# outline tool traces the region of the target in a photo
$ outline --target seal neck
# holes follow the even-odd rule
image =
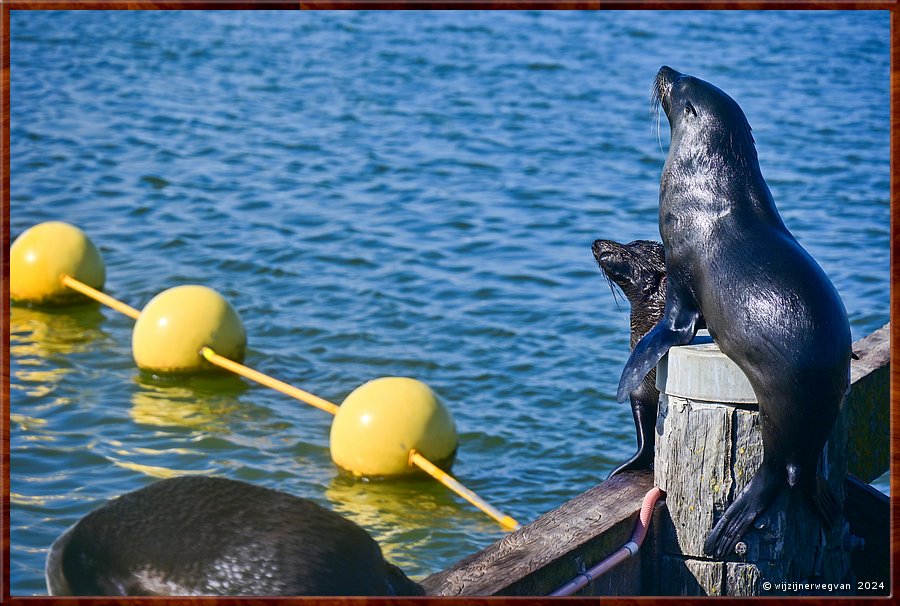
[[[722,218],[733,214],[743,221],[755,220],[781,230],[785,229],[767,185],[761,173],[755,148],[748,131],[745,135],[718,132],[704,138],[674,135],[661,179],[660,196],[660,211],[682,213],[693,210]]]

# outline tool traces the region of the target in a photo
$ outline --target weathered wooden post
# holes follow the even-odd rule
[[[771,508],[759,518],[727,561],[714,561],[703,553],[703,544],[716,520],[754,475],[762,459],[763,450],[755,395],[743,372],[708,338],[700,338],[690,345],[671,349],[658,367],[657,384],[660,394],[655,461],[655,484],[666,491],[667,511],[659,531],[659,590],[661,595],[792,595],[819,594],[836,595],[851,593],[851,578],[849,558],[844,546],[844,519],[826,531],[802,491],[784,488]],[[846,470],[846,416],[841,414],[826,448],[826,480],[842,502],[844,493],[843,482]],[[832,583],[832,587],[815,587],[813,583]]]
[[[866,484],[888,470],[889,324],[852,345],[860,359],[851,361],[852,390],[841,412],[828,445],[828,483],[842,499],[846,494],[845,514],[853,535],[846,534],[843,520],[825,534],[804,495],[786,489],[744,539],[746,551],[719,563],[702,554],[702,545],[715,520],[755,472],[762,456],[755,397],[743,374],[708,340],[672,350],[657,372],[662,393],[657,429],[656,472],[622,472],[507,536],[422,581],[428,595],[461,596],[508,595],[546,595],[623,546],[634,529],[641,498],[655,484],[668,491],[667,501],[658,503],[646,542],[636,556],[591,583],[584,591],[596,595],[782,595],[825,594],[890,595],[889,499]],[[845,543],[856,548],[849,569]],[[855,476],[844,479],[845,469]]]

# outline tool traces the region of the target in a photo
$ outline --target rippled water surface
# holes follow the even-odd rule
[[[668,135],[647,111],[650,83],[662,63],[712,81],[740,102],[753,128],[762,168],[785,222],[836,283],[850,314],[855,339],[888,321],[889,140],[888,12],[505,13],[13,12],[11,19],[11,230],[13,237],[42,220],[64,220],[81,226],[99,247],[107,264],[107,291],[138,308],[166,287],[195,282],[217,288],[240,312],[249,334],[248,364],[335,401],[372,377],[413,376],[432,385],[452,411],[461,437],[456,476],[501,509],[526,523],[597,483],[634,449],[630,409],[614,402],[615,385],[629,349],[627,306],[615,302],[590,253],[593,238],[657,238],[658,186]],[[339,476],[328,455],[329,415],[232,376],[158,381],[136,370],[130,352],[132,321],[105,308],[87,307],[49,312],[14,307],[11,317],[11,593],[42,594],[45,550],[61,531],[104,500],[171,474],[202,471],[250,481],[305,496],[355,519],[375,536],[388,556],[419,579],[502,537],[497,525],[430,480],[363,485]]]

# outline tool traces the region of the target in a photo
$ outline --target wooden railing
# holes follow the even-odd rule
[[[628,540],[636,521],[642,497],[653,486],[653,473],[645,472],[620,474],[580,495],[482,550],[425,579],[422,583],[428,594],[446,596],[545,595],[620,547]],[[848,437],[848,478],[845,484],[847,518],[851,532],[865,541],[865,549],[855,551],[851,557],[854,569],[865,570],[868,578],[875,574],[888,575],[890,557],[887,526],[888,498],[866,485],[884,473],[889,468],[889,324],[852,345],[858,359],[851,362],[852,391],[845,404],[845,414],[850,418]],[[652,529],[639,554],[589,585],[584,593],[596,595],[657,595],[659,590],[659,538]],[[653,525],[665,518],[665,505],[658,503]]]

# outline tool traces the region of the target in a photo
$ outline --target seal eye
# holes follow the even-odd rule
[[[691,103],[690,102],[686,102],[684,109],[684,113],[687,115],[696,116],[697,115],[695,109]]]

